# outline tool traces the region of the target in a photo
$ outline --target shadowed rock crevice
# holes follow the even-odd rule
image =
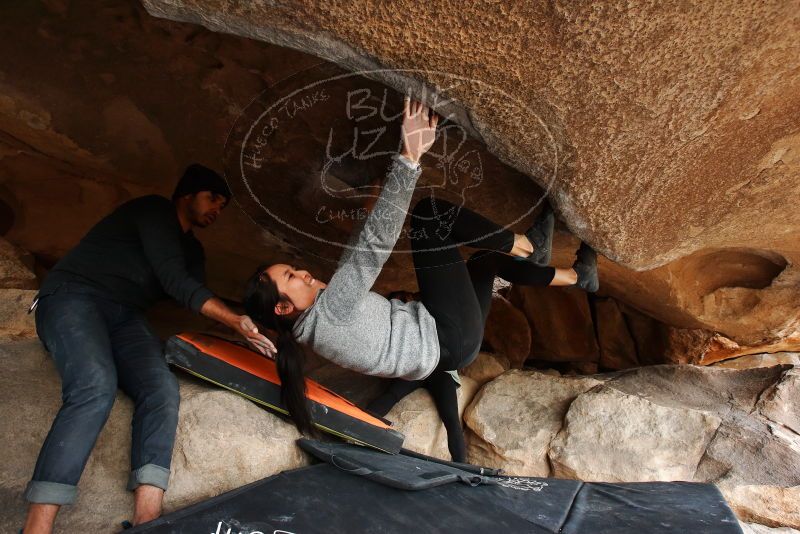
[[[739,287],[755,289],[763,289],[771,285],[773,281],[781,274],[788,264],[787,260],[779,254],[763,251],[739,249],[735,250],[705,251],[691,256],[680,261],[679,269],[687,271],[687,277],[692,277],[697,287],[698,295],[702,298],[721,288],[732,288]]]

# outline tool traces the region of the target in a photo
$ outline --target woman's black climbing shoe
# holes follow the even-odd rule
[[[518,259],[530,261],[536,265],[541,266],[546,266],[550,264],[552,253],[552,241],[554,229],[555,217],[552,208],[549,203],[545,203],[541,212],[534,223],[525,233],[526,236],[534,247],[532,254],[527,257]]]
[[[577,252],[577,260],[573,263],[573,268],[576,272],[578,276],[577,283],[573,285],[580,287],[588,292],[595,293],[599,288],[599,279],[597,269],[597,254],[591,247],[583,242]]]
[[[133,525],[130,521],[126,520],[125,520],[121,522],[121,525],[124,530],[125,530],[129,529],[133,527]]]

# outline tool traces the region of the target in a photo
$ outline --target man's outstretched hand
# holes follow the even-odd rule
[[[210,297],[203,305],[200,310],[201,314],[217,321],[229,327],[239,333],[257,351],[263,355],[274,356],[277,352],[275,345],[265,336],[259,332],[257,327],[252,319],[246,315],[239,315],[231,310],[222,300],[217,297]]]
[[[439,116],[435,113],[431,113],[430,109],[417,100],[412,101],[407,95],[404,101],[404,111],[402,127],[403,147],[401,154],[412,161],[418,162],[422,155],[429,150],[434,143]]]
[[[274,357],[277,351],[275,346],[270,339],[259,332],[257,327],[249,316],[243,314],[239,319],[238,325],[234,327],[247,341],[253,348],[263,355]]]

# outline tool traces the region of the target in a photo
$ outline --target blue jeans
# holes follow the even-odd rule
[[[49,295],[41,295],[36,312],[36,324],[38,335],[55,362],[62,381],[62,405],[42,446],[32,478],[25,492],[25,498],[32,503],[72,504],[77,496],[77,484],[98,436],[110,413],[119,386],[133,401],[135,406],[132,423],[131,471],[128,490],[146,483],[166,490],[178,418],[179,393],[177,380],[166,364],[161,341],[152,331],[140,311],[105,298],[100,290],[82,284],[66,283]]]

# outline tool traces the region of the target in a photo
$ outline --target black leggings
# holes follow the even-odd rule
[[[423,381],[395,380],[387,392],[370,404],[369,409],[382,417],[402,398],[423,385],[431,394],[447,431],[449,450],[454,461],[465,462],[465,445],[458,409],[456,383],[446,371],[460,369],[470,364],[478,355],[491,302],[494,277],[498,276],[513,284],[547,286],[552,280],[556,270],[551,267],[539,267],[527,261],[519,261],[508,255],[514,245],[514,233],[470,210],[441,199],[429,197],[420,200],[412,210],[411,235],[413,257],[420,293],[420,300],[435,319],[441,354],[439,364],[432,374]],[[465,264],[457,245],[466,245],[480,250],[472,254]]]

